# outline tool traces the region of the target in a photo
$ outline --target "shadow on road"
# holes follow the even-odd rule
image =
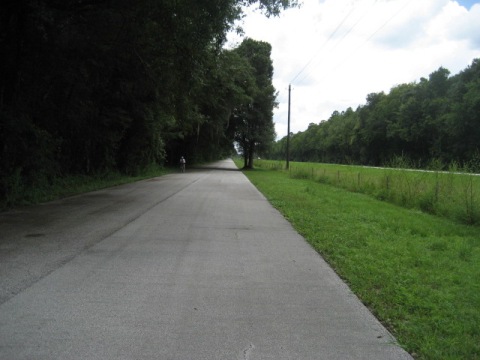
[[[198,165],[187,168],[187,172],[188,170],[197,171],[211,170],[218,171],[241,171],[240,169],[231,167],[231,166],[226,165],[225,167],[221,166],[217,166],[219,165],[217,164],[213,165]]]

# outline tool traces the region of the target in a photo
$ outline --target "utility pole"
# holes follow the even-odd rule
[[[289,169],[290,147],[290,117],[291,97],[291,84],[289,84],[288,93],[288,127],[287,140],[286,163],[286,167],[287,171]]]

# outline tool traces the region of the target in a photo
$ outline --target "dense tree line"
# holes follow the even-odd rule
[[[296,5],[296,0],[107,0],[4,0],[0,6],[0,197],[4,197],[12,186],[33,186],[38,182],[70,174],[96,174],[112,170],[133,173],[152,163],[176,162],[180,155],[185,155],[192,162],[217,158],[231,152],[234,139],[242,132],[234,128],[233,113],[247,104],[254,106],[260,101],[255,76],[256,68],[242,51],[223,50],[227,32],[235,27],[235,21],[242,17],[242,7],[256,5],[268,16],[277,14],[283,9]],[[266,45],[251,42],[267,57]]]
[[[403,157],[420,167],[427,167],[433,163],[440,164],[450,164],[454,162],[462,166],[474,166],[480,171],[480,60],[476,59],[465,70],[454,76],[450,76],[450,72],[442,67],[431,74],[428,79],[423,78],[418,82],[396,86],[387,94],[382,92],[369,94],[365,105],[360,106],[355,110],[350,108],[342,112],[335,111],[328,120],[317,124],[310,124],[307,130],[291,136],[291,160],[302,161],[373,165],[386,165],[394,158]],[[286,137],[276,143],[272,158],[284,159],[286,152]]]

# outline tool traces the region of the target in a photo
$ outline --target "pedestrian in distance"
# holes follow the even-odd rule
[[[180,169],[183,174],[185,171],[185,167],[186,161],[184,157],[182,156],[181,155],[180,162]]]

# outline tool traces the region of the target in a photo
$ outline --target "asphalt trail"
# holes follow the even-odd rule
[[[235,167],[230,159],[207,167],[113,188],[0,214],[0,359],[227,359],[244,360],[267,359],[411,359],[323,260]]]

